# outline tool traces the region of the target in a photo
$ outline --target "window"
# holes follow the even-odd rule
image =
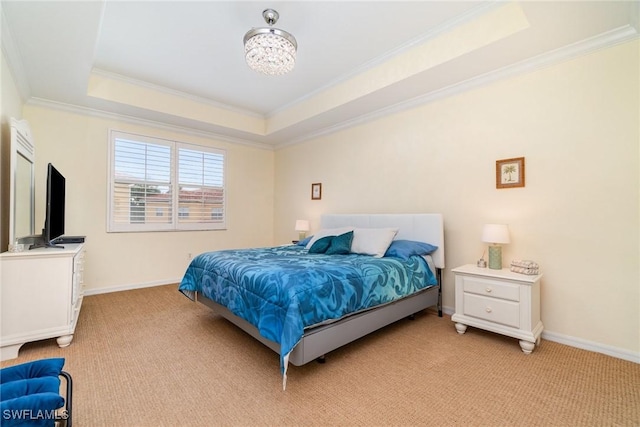
[[[109,205],[108,232],[117,232],[224,229],[226,225],[225,205],[226,195],[224,184],[225,168],[225,151],[218,149],[115,131],[111,131],[109,149],[110,160],[109,171]]]
[[[222,208],[212,208],[211,211],[211,219],[214,220],[219,220],[224,217],[223,216],[224,212]]]

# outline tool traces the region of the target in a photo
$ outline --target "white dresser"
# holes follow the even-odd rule
[[[67,244],[64,249],[42,248],[13,253],[7,252],[0,254],[0,303],[1,307],[0,318],[0,360],[17,358],[20,347],[27,342],[56,337],[59,347],[66,347],[71,343],[83,300],[84,244]]]
[[[540,282],[542,275],[527,275],[511,272],[508,268],[497,270],[482,268],[469,264],[451,270],[455,275],[455,312],[452,316],[452,321],[456,322],[455,326],[458,333],[464,334],[468,325],[519,339],[520,345],[524,353],[528,354],[532,352],[536,344],[540,344],[540,336],[543,330],[543,325],[540,318]]]

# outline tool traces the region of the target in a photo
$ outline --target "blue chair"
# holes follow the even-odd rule
[[[72,427],[71,411],[72,407],[72,379],[70,374],[62,370],[65,360],[64,358],[49,358],[30,362],[0,369],[0,423],[3,427],[16,426],[25,426]],[[66,395],[64,398],[60,393],[61,376],[66,382]]]

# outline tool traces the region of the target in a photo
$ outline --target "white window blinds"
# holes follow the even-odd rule
[[[188,208],[188,214],[178,216],[178,222],[186,227],[194,223],[203,223],[218,224],[224,222],[224,153],[206,152],[180,145],[178,151],[179,178],[178,183],[180,189],[178,199],[179,208]],[[210,213],[214,210],[220,214],[215,216]]]
[[[225,173],[225,151],[217,149],[120,132],[110,131],[110,177],[108,232],[142,231],[224,229],[226,220],[224,179]]]

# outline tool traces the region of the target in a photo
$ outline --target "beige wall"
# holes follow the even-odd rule
[[[454,279],[449,269],[478,260],[486,246],[479,240],[483,223],[509,223],[512,243],[504,247],[504,263],[514,259],[533,259],[540,264],[544,275],[542,283],[542,317],[547,335],[562,341],[563,336],[611,347],[638,359],[640,351],[639,198],[639,41],[634,41],[387,117],[276,152],[275,239],[283,242],[295,237],[295,219],[309,219],[316,230],[322,213],[359,213],[440,212],[444,213],[447,269],[444,275],[444,304],[450,312],[454,306]],[[495,160],[522,156],[526,157],[526,188],[495,189]],[[321,181],[323,193],[321,201],[310,201],[310,186]]]
[[[188,255],[216,249],[270,245],[273,241],[273,201],[274,153],[270,151],[227,143],[189,134],[159,129],[31,105],[25,105],[23,117],[29,121],[37,144],[36,169],[36,229],[41,229],[44,220],[46,165],[50,161],[65,176],[67,185],[66,206],[66,235],[87,235],[87,251],[85,273],[85,280],[88,291],[99,291],[177,281],[181,278],[189,262]],[[228,229],[216,231],[187,231],[144,233],[106,233],[108,154],[108,129],[113,129],[219,148],[227,150],[227,203]]]
[[[7,250],[9,231],[9,197],[10,169],[10,117],[21,119],[23,102],[21,98],[15,81],[7,62],[3,51],[1,55],[0,72],[0,97],[1,101],[0,108],[0,199],[2,202],[0,204],[0,252]]]
[[[296,219],[310,219],[316,229],[320,214],[327,212],[443,212],[445,219],[447,269],[445,273],[444,305],[450,310],[454,307],[452,267],[477,261],[485,247],[480,240],[481,225],[490,221],[510,223],[512,243],[504,247],[504,259],[525,258],[537,260],[543,268],[542,316],[548,336],[581,340],[627,353],[636,358],[640,352],[639,199],[639,41],[635,41],[391,116],[341,132],[273,152],[217,141],[208,138],[29,105],[24,107],[2,57],[2,149],[7,116],[24,117],[30,122],[36,143],[36,229],[43,224],[45,165],[51,161],[66,175],[68,184],[67,234],[87,234],[86,282],[89,290],[99,291],[179,280],[188,263],[187,254],[224,248],[258,246],[289,241],[297,236],[293,228]],[[109,128],[152,135],[227,149],[229,226],[228,231],[106,234],[107,132]],[[526,188],[495,190],[495,159],[526,156]],[[310,201],[310,183],[323,183],[323,200]]]

